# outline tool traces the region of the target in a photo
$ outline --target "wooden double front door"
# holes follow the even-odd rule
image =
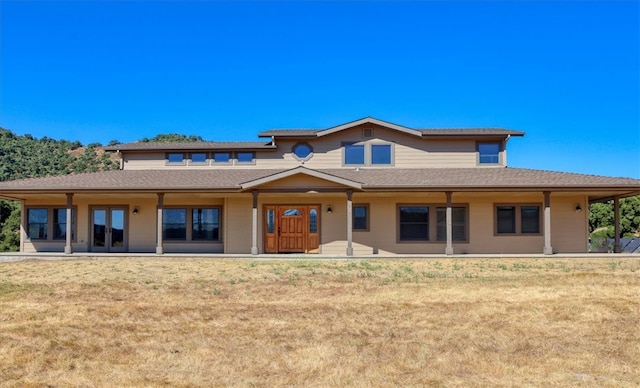
[[[320,211],[320,205],[265,205],[264,210],[264,249],[265,253],[318,253],[319,249]]]

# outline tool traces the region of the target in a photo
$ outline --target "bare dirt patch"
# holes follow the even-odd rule
[[[38,261],[0,263],[0,386],[283,386],[376,386],[403,385],[486,386],[543,385],[640,386],[640,260],[481,259],[324,261],[320,260],[246,261],[199,259],[124,259],[120,260]]]

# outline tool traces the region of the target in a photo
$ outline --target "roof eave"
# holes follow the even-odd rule
[[[262,147],[223,147],[219,148],[205,147],[183,148],[156,148],[152,149],[146,148],[129,148],[119,149],[113,148],[109,149],[105,148],[104,150],[108,152],[116,152],[123,153],[128,152],[147,153],[170,152],[183,152],[206,151],[212,152],[221,151],[221,152],[228,151],[276,151],[278,146],[269,145]]]

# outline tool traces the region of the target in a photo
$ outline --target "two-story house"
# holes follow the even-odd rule
[[[414,129],[372,118],[367,118],[325,129],[268,130],[259,134],[260,142],[130,143],[105,148],[120,155],[121,169],[112,171],[0,182],[0,197],[22,201],[21,252],[120,252],[261,254],[266,253],[316,253],[342,255],[378,254],[553,253],[586,252],[588,248],[588,205],[592,202],[640,194],[640,180],[506,167],[508,140],[525,135],[519,131],[490,128],[460,129]]]

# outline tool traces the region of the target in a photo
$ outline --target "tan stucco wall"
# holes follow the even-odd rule
[[[446,200],[445,193],[395,193],[379,194],[353,193],[353,204],[369,204],[370,220],[370,231],[353,231],[354,254],[445,254],[445,242],[434,242],[406,243],[397,241],[397,204],[425,204],[443,206]],[[452,203],[467,205],[469,214],[469,242],[453,242],[454,254],[475,253],[542,253],[544,245],[544,234],[532,236],[498,236],[494,234],[494,204],[516,204],[531,203],[540,204],[543,212],[544,197],[542,193],[514,193],[501,194],[489,193],[454,193]],[[221,242],[200,244],[164,242],[165,252],[220,252],[240,254],[250,254],[252,244],[252,198],[250,193],[229,195],[226,199],[219,196],[200,194],[165,194],[164,206],[218,206],[222,208]],[[129,196],[117,195],[76,195],[73,200],[78,213],[77,238],[73,245],[74,252],[89,251],[90,233],[90,206],[95,205],[126,206],[129,225],[128,251],[133,252],[155,252],[157,227],[156,222],[157,195],[153,194],[139,194]],[[320,205],[320,252],[324,254],[346,255],[347,239],[346,196],[344,192],[331,193],[288,193],[260,193],[258,204],[258,252],[263,252],[263,205],[292,204]],[[587,197],[581,194],[551,193],[551,240],[554,253],[587,252],[588,224]],[[64,251],[64,241],[49,242],[29,241],[24,237],[23,248],[24,252],[45,251]],[[66,206],[66,200],[63,195],[42,199],[25,201],[25,206]],[[575,203],[581,204],[582,212],[575,212]],[[135,206],[140,210],[138,216],[131,213]],[[328,214],[326,210],[330,204],[333,213]]]
[[[157,228],[157,194],[138,194],[134,195],[74,195],[73,204],[77,210],[76,240],[72,245],[75,252],[90,252],[91,234],[91,209],[95,206],[121,206],[127,209],[126,218],[128,225],[127,236],[128,252],[155,252],[156,248]],[[165,195],[164,206],[168,207],[176,205],[183,206],[223,206],[224,198],[199,197],[195,195]],[[213,243],[196,243],[164,242],[165,252],[223,252],[223,246],[222,241]],[[64,250],[65,241],[28,241],[24,235],[24,252],[49,251],[59,252]],[[25,207],[44,206],[66,207],[66,198],[61,196],[47,199],[25,201]],[[140,210],[136,216],[131,213],[136,206]],[[224,219],[224,209],[221,215]],[[224,237],[224,227],[221,231]]]
[[[126,152],[123,165],[124,169],[212,169],[221,168],[225,169],[250,168],[293,168],[301,165],[316,169],[341,168],[343,159],[342,147],[344,142],[393,143],[394,167],[401,168],[437,168],[441,167],[454,168],[477,167],[476,141],[467,139],[452,140],[425,139],[374,125],[360,125],[340,132],[313,139],[297,140],[277,140],[277,152],[257,152],[255,164],[243,164],[235,165],[223,164],[217,165],[211,162],[206,165],[189,165],[187,160],[184,165],[166,165],[164,152],[150,153]],[[295,158],[292,153],[292,147],[299,142],[305,142],[313,146],[313,155],[308,161],[301,161]],[[374,138],[362,138],[363,128],[374,128]],[[506,159],[503,154],[502,160]]]
[[[252,240],[252,199],[251,195],[246,195],[242,197],[231,197],[226,200],[224,223],[226,231],[225,234],[225,253],[234,254],[248,254],[251,252]],[[258,212],[259,220],[261,219],[260,212]]]

